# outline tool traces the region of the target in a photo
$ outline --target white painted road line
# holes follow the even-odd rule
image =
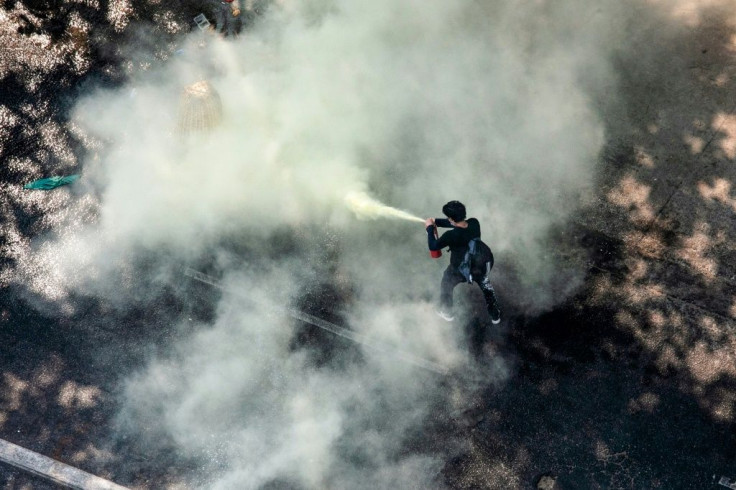
[[[127,488],[60,462],[4,440],[0,439],[0,461],[4,462],[17,468],[34,474],[50,481],[70,488],[84,490],[128,490]]]
[[[449,369],[443,365],[424,359],[413,354],[393,347],[380,344],[369,339],[365,336],[335,324],[293,308],[285,307],[274,311],[280,311],[296,319],[310,324],[334,334],[363,345],[373,350],[390,355],[403,361],[439,374],[445,375],[449,374]],[[185,275],[196,280],[247,299],[242,295],[234,291],[230,291],[226,288],[216,279],[203,273],[187,267],[184,272]]]

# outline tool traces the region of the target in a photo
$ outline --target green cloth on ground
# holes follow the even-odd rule
[[[78,173],[73,175],[65,176],[56,176],[37,180],[25,185],[24,188],[29,189],[50,190],[63,185],[69,184],[77,180],[80,176]]]

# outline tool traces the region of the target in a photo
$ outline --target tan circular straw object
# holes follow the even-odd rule
[[[179,133],[185,134],[193,132],[208,131],[220,124],[222,120],[222,103],[219,95],[212,85],[207,80],[202,80],[188,86],[183,89],[180,101],[178,123],[178,128]]]

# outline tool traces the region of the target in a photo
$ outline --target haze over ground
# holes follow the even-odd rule
[[[99,406],[106,422],[79,463],[96,465],[133,483],[141,469],[121,456],[136,451],[160,456],[160,467],[190,469],[178,477],[208,488],[257,487],[274,483],[300,488],[461,486],[473,481],[522,486],[531,474],[548,471],[598,480],[528,446],[512,414],[540,393],[574,399],[570,411],[588,412],[577,393],[567,394],[564,374],[580,363],[603,362],[579,375],[609,379],[608,368],[640,358],[628,370],[686,379],[636,391],[636,373],[610,377],[611,386],[622,383],[628,415],[610,413],[611,421],[656,409],[667,396],[683,396],[712,424],[733,427],[733,371],[728,369],[735,313],[728,274],[733,226],[713,218],[729,208],[733,153],[729,142],[733,13],[730,3],[571,2],[553,3],[448,5],[442,2],[314,2],[270,8],[235,42],[166,36],[163,49],[155,29],[109,14],[112,31],[132,33],[113,64],[131,68],[111,85],[90,78],[64,99],[32,104],[54,76],[54,58],[22,67],[3,65],[26,98],[4,110],[8,156],[5,173],[2,279],[15,303],[64,327],[48,343],[72,339],[97,370],[85,410]],[[442,267],[428,258],[422,225],[399,221],[358,221],[344,203],[350,191],[364,191],[413,214],[436,215],[445,201],[460,198],[480,221],[498,261],[492,278],[502,299],[506,324],[492,331],[473,293],[458,291],[461,319],[451,326],[431,312]],[[292,305],[451,368],[446,380],[386,356],[378,356],[273,312],[280,305]],[[181,89],[203,77],[210,81],[224,100],[223,125],[206,134],[183,138],[175,132]],[[636,451],[606,432],[617,424],[594,423],[593,435],[573,434],[577,449],[605,467],[608,456]],[[62,47],[79,28],[94,46],[96,16],[67,14],[58,52],[68,70],[86,71],[83,50]],[[82,170],[79,185],[45,194],[24,192],[17,184],[53,173]],[[486,437],[506,444],[478,448],[476,439],[455,427],[456,414],[480,406]],[[187,266],[218,276],[230,293],[222,294],[192,284],[182,273]],[[630,463],[635,483],[667,480],[647,458]],[[22,123],[37,136],[35,153],[25,155],[17,143]],[[534,394],[513,386],[528,375],[540,392]],[[707,313],[682,313],[678,301],[694,302]],[[21,2],[5,18],[22,25]],[[661,271],[669,249],[678,271]],[[700,456],[721,465],[732,452]],[[456,462],[468,457],[483,479]],[[527,419],[549,422],[540,406]],[[9,318],[24,318],[15,306],[7,308]],[[700,202],[678,204],[681,194]],[[577,343],[594,343],[592,355]],[[728,437],[715,447],[733,447]],[[701,470],[701,459],[686,463]],[[63,399],[49,394],[50,406]]]

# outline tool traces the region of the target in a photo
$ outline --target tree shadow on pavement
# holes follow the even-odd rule
[[[607,144],[602,156],[597,193],[568,226],[562,246],[586,249],[584,287],[573,297],[547,314],[531,316],[511,311],[506,354],[515,359],[517,371],[502,389],[489,389],[483,396],[485,417],[469,430],[471,447],[444,470],[447,483],[456,488],[533,488],[542,475],[551,475],[558,488],[715,488],[714,475],[733,476],[736,453],[736,226],[736,107],[735,20],[727,3],[716,3],[696,9],[648,8],[630,22],[630,35],[613,57],[620,97],[594,93],[606,126]]]

